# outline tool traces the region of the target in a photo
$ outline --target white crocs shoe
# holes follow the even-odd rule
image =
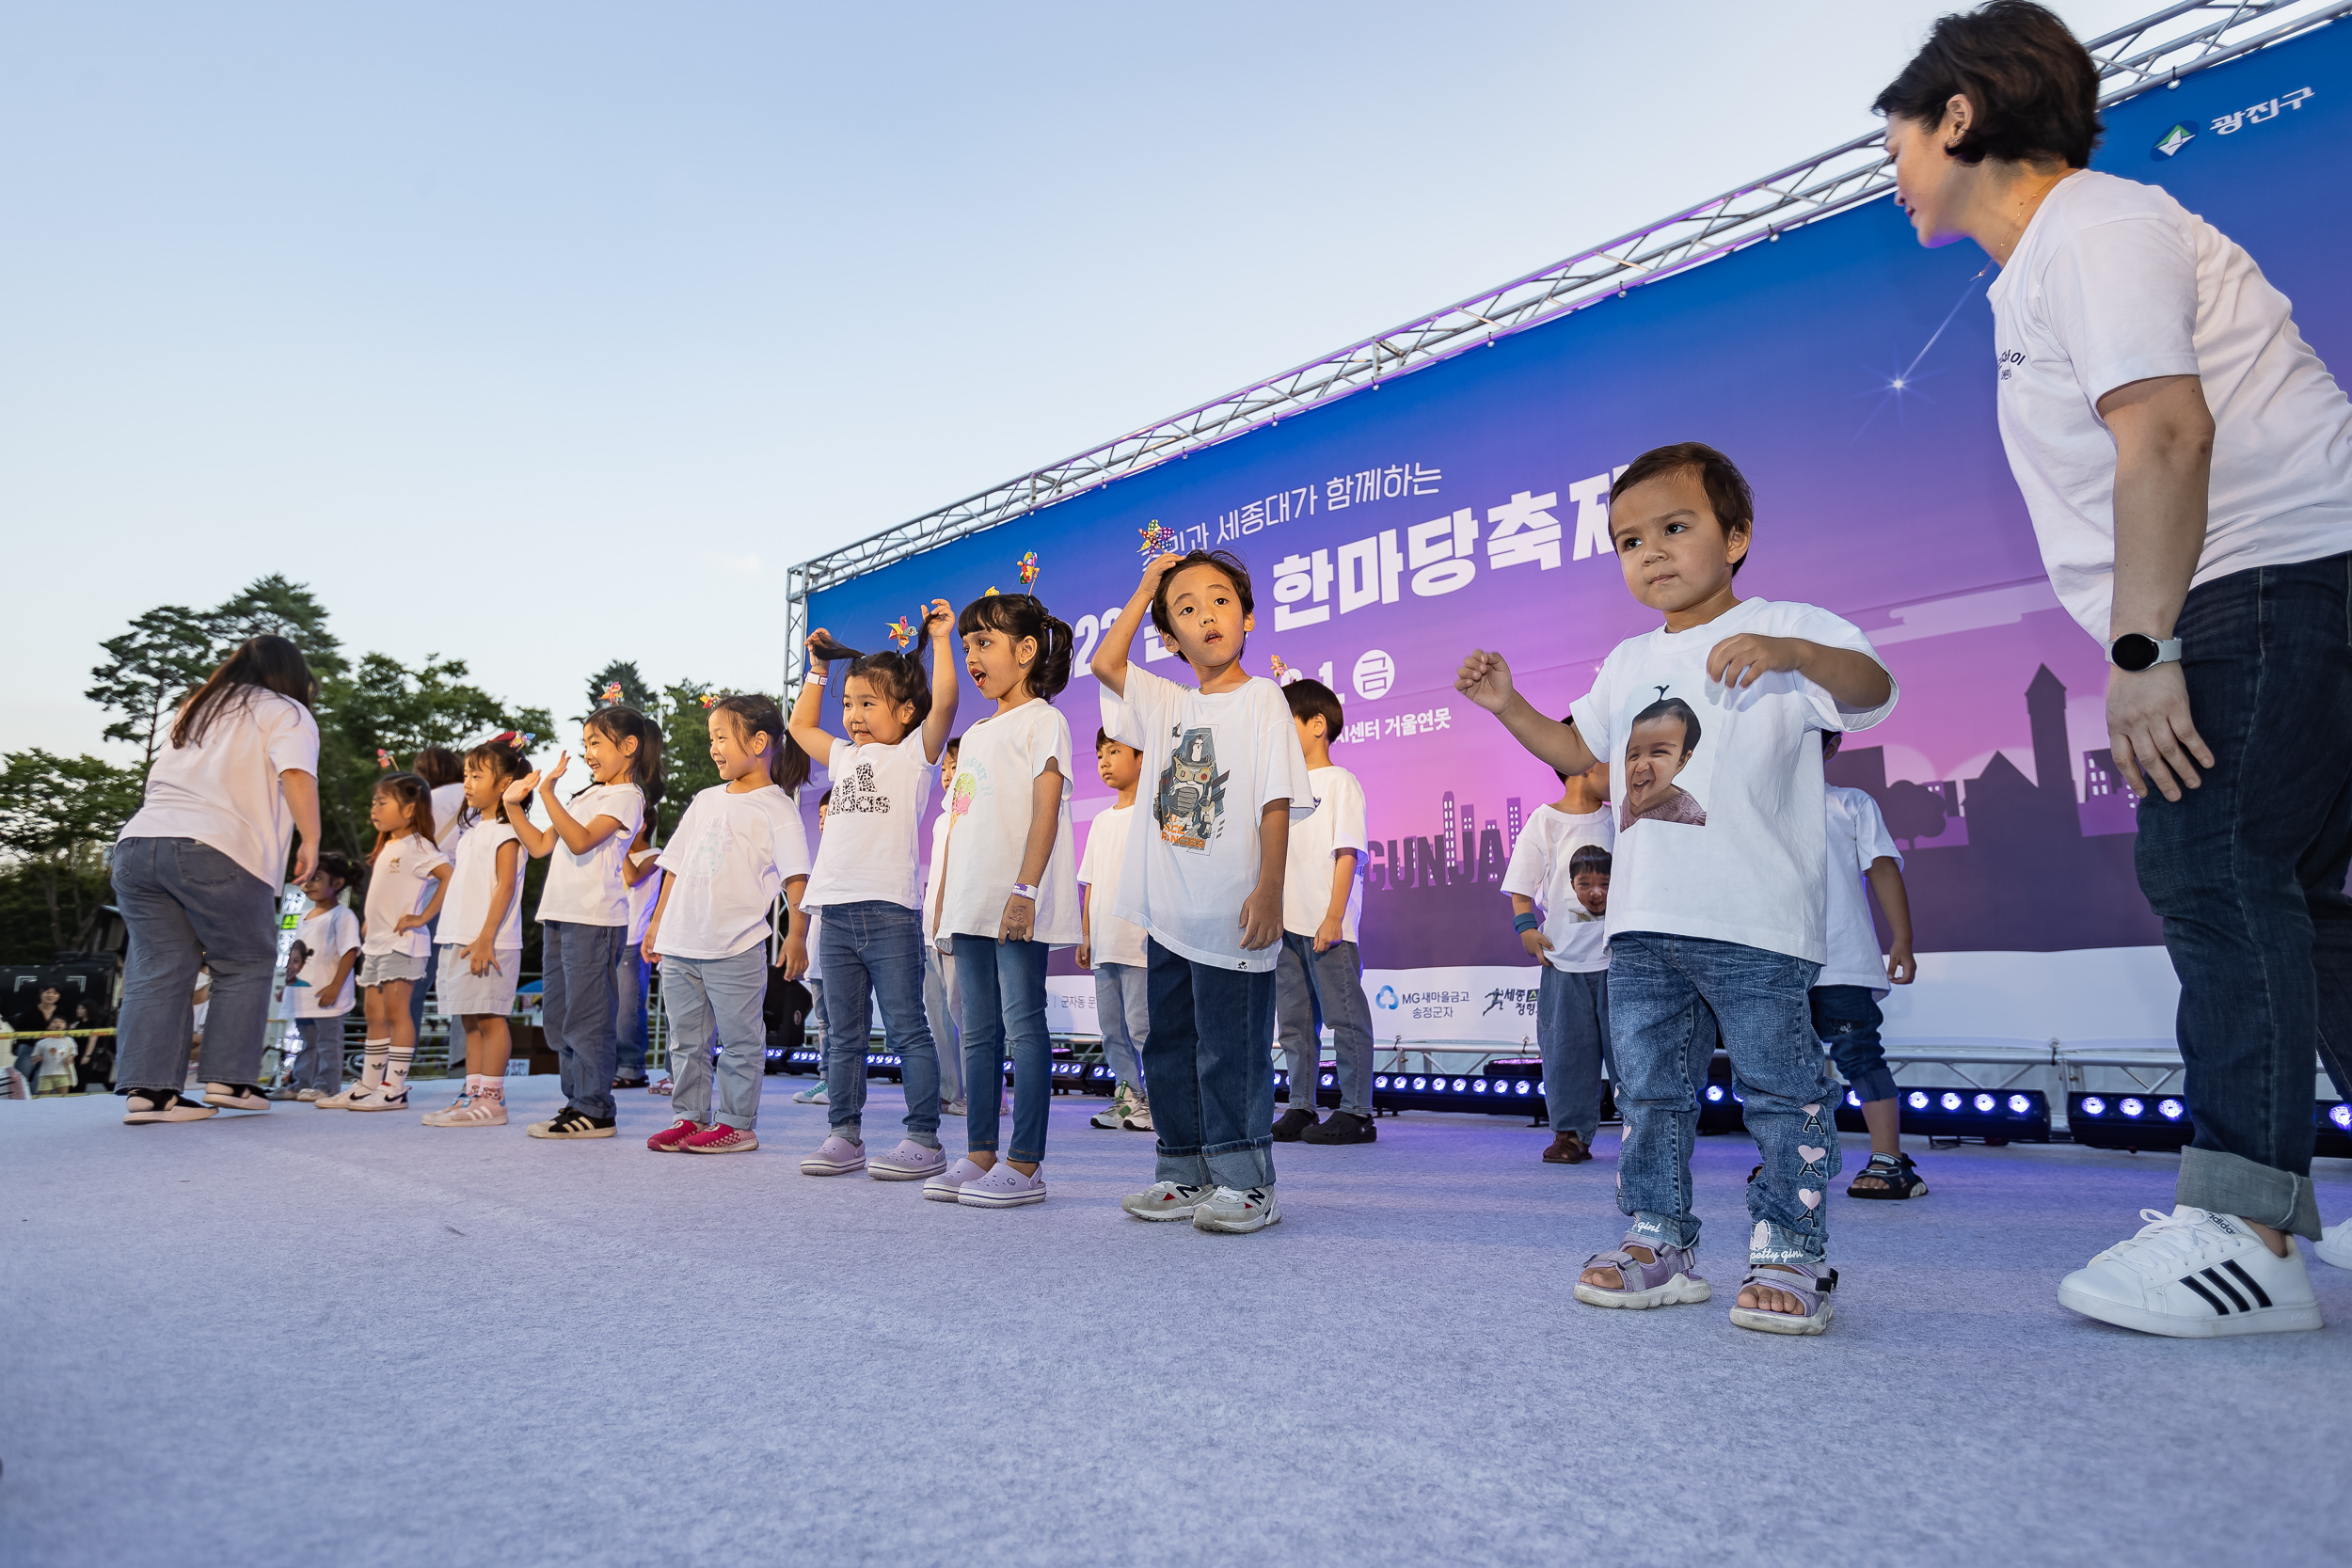
[[[925,1180],[943,1172],[947,1163],[944,1150],[936,1147],[923,1145],[906,1137],[889,1153],[866,1160],[866,1173],[874,1180],[894,1181]]]
[[[959,1203],[961,1187],[966,1183],[977,1180],[984,1174],[977,1164],[967,1158],[960,1158],[942,1172],[929,1179],[925,1183],[922,1194],[926,1200],[951,1203]]]
[[[834,1134],[829,1136],[817,1151],[801,1162],[801,1174],[818,1177],[830,1177],[852,1174],[866,1169],[867,1161],[864,1145]]]
[[[2321,1317],[2299,1248],[2280,1259],[2246,1224],[2229,1216],[2181,1204],[2169,1215],[2151,1209],[2140,1212],[2147,1225],[2133,1237],[2098,1254],[2084,1267],[2065,1276],[2058,1291],[2058,1304],[2089,1317],[2142,1332],[2169,1337],[2203,1338],[2320,1328]]]
[[[963,1183],[958,1193],[958,1201],[964,1206],[997,1209],[1029,1205],[1043,1201],[1047,1195],[1047,1187],[1041,1174],[1024,1174],[1008,1162],[1001,1159],[986,1172]]]

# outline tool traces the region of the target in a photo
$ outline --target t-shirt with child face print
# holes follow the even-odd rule
[[[1659,629],[1626,641],[1606,657],[1591,691],[1572,705],[1571,716],[1589,747],[1610,764],[1618,829],[1607,913],[1607,933],[1653,932],[1732,942],[1820,963],[1826,958],[1824,891],[1825,783],[1818,731],[1867,729],[1891,714],[1898,693],[1870,711],[1845,710],[1820,686],[1794,673],[1766,674],[1742,690],[1708,679],[1707,659],[1718,643],[1737,634],[1802,639],[1877,657],[1866,637],[1847,621],[1812,606],[1751,599],[1705,625],[1677,634]]]

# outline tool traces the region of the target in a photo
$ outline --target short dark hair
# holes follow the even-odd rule
[[[1139,748],[1135,747],[1110,735],[1105,729],[1098,728],[1094,748],[1099,752],[1104,745],[1116,745],[1127,750],[1139,752]]]
[[[1609,495],[1613,508],[1619,496],[1636,485],[1669,473],[1696,469],[1715,517],[1728,541],[1735,525],[1746,531],[1753,549],[1755,513],[1753,492],[1743,474],[1727,456],[1706,443],[1687,441],[1652,449],[1637,457],[1613,482]],[[1732,562],[1734,576],[1747,557]]]
[[[820,795],[818,801],[818,806],[820,812],[828,808],[834,793],[833,788],[829,786]]]
[[[1165,641],[1172,637],[1172,622],[1168,616],[1168,600],[1171,584],[1182,572],[1200,566],[1210,566],[1223,573],[1233,586],[1245,615],[1254,614],[1254,603],[1248,569],[1240,557],[1228,550],[1208,550],[1196,548],[1184,556],[1162,576],[1154,591],[1151,610],[1152,624]]]
[[[431,786],[437,788],[463,783],[462,763],[458,754],[451,749],[438,746],[428,746],[419,749],[412,760],[412,769]]]
[[[1632,729],[1645,722],[1663,718],[1675,719],[1684,725],[1683,754],[1687,756],[1696,749],[1701,736],[1701,726],[1695,712],[1684,700],[1677,697],[1662,697],[1636,714],[1628,726],[1629,736]]]
[[[1612,874],[1613,855],[1609,849],[1595,844],[1587,844],[1578,847],[1570,856],[1568,870],[1571,881],[1580,875],[1590,874],[1608,876]]]
[[[1344,727],[1343,708],[1336,693],[1321,682],[1311,679],[1301,679],[1282,686],[1282,692],[1294,719],[1301,721],[1320,718],[1325,721],[1327,742],[1338,739]]]
[[[1897,116],[1931,128],[1942,123],[1950,98],[1964,94],[1976,110],[1972,122],[1948,155],[1973,166],[1988,157],[2014,162],[2055,156],[2073,168],[2087,167],[2104,129],[2098,112],[2100,75],[2093,58],[2056,14],[2030,0],[1992,0],[1972,12],[1948,14],[1936,21],[1926,43],[1872,104],[1881,116]]]

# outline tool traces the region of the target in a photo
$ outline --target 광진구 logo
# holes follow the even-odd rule
[[[2195,137],[2196,133],[2185,121],[2170,126],[2155,142],[2152,150],[2152,156],[2167,159],[2173,157]]]

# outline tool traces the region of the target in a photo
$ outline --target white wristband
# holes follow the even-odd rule
[[[1011,890],[1013,895],[1025,898],[1034,903],[1040,899],[1040,891],[1036,886],[1015,883]]]

